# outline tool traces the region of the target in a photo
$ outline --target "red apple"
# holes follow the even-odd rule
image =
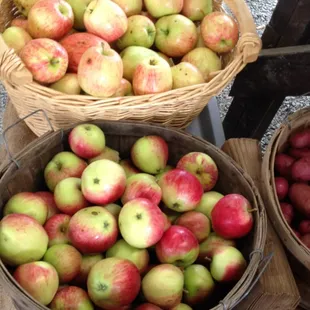
[[[12,20],[10,24],[10,26],[18,27],[22,28],[27,31],[29,30],[27,30],[28,24],[28,19],[23,16],[19,16],[13,19]]]
[[[291,171],[292,179],[297,182],[309,182],[310,180],[310,174],[308,170],[308,168],[310,164],[310,156],[306,157],[303,157],[299,159],[296,160],[293,164],[291,168]]]
[[[54,215],[60,213],[60,212],[57,207],[55,202],[53,193],[46,191],[39,191],[41,192],[36,192],[36,196],[37,195],[42,198],[45,202],[48,208],[48,211],[47,220],[53,216]]]
[[[138,310],[162,310],[161,308],[153,304],[149,303],[145,303],[140,305],[136,308],[134,309]]]
[[[282,153],[278,153],[275,158],[275,170],[282,176],[286,178],[290,178],[291,176],[291,167],[295,160],[294,158],[286,154]]]
[[[310,234],[310,220],[304,220],[300,222],[299,227],[298,229],[302,236],[303,235]]]
[[[291,225],[294,215],[294,210],[292,205],[288,203],[282,202],[281,201],[280,206],[284,217],[290,226],[290,223]]]
[[[124,170],[126,175],[126,178],[128,178],[133,175],[140,173],[141,171],[139,170],[135,167],[130,159],[125,159],[120,161],[120,164]]]
[[[278,197],[279,200],[284,200],[286,197],[288,193],[289,187],[288,181],[283,177],[276,177],[275,179],[275,183],[276,193]]]
[[[302,235],[299,233],[301,232],[299,232],[294,229],[292,229],[294,233],[297,237],[298,238],[300,239]]]
[[[289,193],[289,197],[291,202],[294,207],[308,219],[310,219],[310,206],[309,202],[310,198],[309,193],[310,195],[310,186],[306,184],[300,183],[295,183],[290,186]]]
[[[167,15],[176,14],[182,11],[184,1],[182,0],[169,0],[157,2],[155,2],[151,0],[144,0],[144,4],[148,12],[154,17],[158,18]]]
[[[301,235],[300,239],[309,250],[310,248],[310,233],[307,234],[302,236]]]

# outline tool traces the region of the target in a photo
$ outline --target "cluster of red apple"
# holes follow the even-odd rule
[[[297,237],[310,249],[310,188],[309,184],[310,180],[310,129],[305,129],[292,134],[288,142],[289,146],[286,152],[277,153],[275,160],[275,185],[277,194],[284,217],[293,230]]]
[[[237,43],[239,36],[238,26],[234,19],[222,12],[213,12],[213,0],[167,0],[163,1],[143,0],[14,0],[15,5],[24,16],[13,20],[10,27],[4,31],[3,37],[8,46],[14,48],[37,82],[68,94],[87,94],[101,98],[161,93],[170,90],[207,82],[211,79],[210,73],[221,70],[222,65],[220,55],[231,51]]]
[[[241,252],[236,247],[236,240],[245,236],[252,230],[253,220],[249,201],[240,194],[221,194],[212,190],[218,181],[218,169],[211,156],[200,152],[192,152],[181,157],[175,168],[167,165],[169,150],[166,141],[157,135],[144,136],[136,141],[131,148],[131,159],[120,160],[119,153],[107,146],[104,132],[95,124],[81,124],[72,129],[68,139],[71,151],[63,151],[55,155],[45,167],[44,176],[49,191],[17,193],[10,198],[3,209],[4,217],[0,223],[0,256],[7,266],[11,267],[14,278],[28,293],[41,303],[53,309],[94,309],[93,304],[103,309],[188,309],[192,306],[206,302],[213,292],[216,284],[238,281],[246,269],[247,263]]]

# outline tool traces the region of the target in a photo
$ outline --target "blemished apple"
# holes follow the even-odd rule
[[[104,39],[109,43],[115,41],[121,37],[126,31],[128,26],[127,17],[125,13],[119,5],[109,0],[95,0],[90,2],[84,14],[84,24],[87,30],[87,32],[92,33]]]
[[[50,85],[50,89],[51,88],[60,92],[65,93],[71,95],[77,95],[81,93],[81,88],[78,82],[78,79],[77,74],[73,73],[67,73],[66,75],[56,82]]]
[[[211,0],[185,0],[183,5],[182,14],[187,17],[193,21],[201,21],[204,17],[205,16],[209,14],[213,11],[213,1]]]
[[[144,16],[140,15],[133,15],[128,18],[128,26],[127,30],[123,36],[117,41],[117,47],[122,50],[129,46],[142,46],[148,48],[152,46],[155,40],[156,29],[154,23],[148,18]]]
[[[141,171],[136,168],[130,159],[125,159],[120,161],[120,165],[121,165],[125,172],[126,176],[127,179],[132,176],[141,172]]]
[[[203,75],[205,80],[208,81],[210,78],[210,73],[215,72],[221,70],[222,64],[221,65],[221,60],[217,54],[210,49],[206,47],[198,47],[196,48],[195,48],[189,52],[182,58],[182,62],[188,62],[192,64],[198,68]]]
[[[93,302],[99,307],[106,309],[120,308],[131,304],[135,299],[140,291],[141,281],[138,268],[129,260],[115,257],[111,257],[100,261],[93,266],[89,274],[87,282],[88,294]]]
[[[7,28],[6,28],[2,34],[2,37],[4,41],[9,48],[13,48],[18,55],[21,50],[32,38],[27,31],[20,27],[12,26]]]
[[[84,171],[81,178],[82,180],[82,192],[85,198],[90,202],[95,204],[102,205],[113,203],[119,199],[123,194],[125,190],[126,184],[126,176],[123,168],[118,164],[113,161],[105,159],[101,159],[90,164]]]
[[[284,202],[281,202],[280,205],[283,215],[285,219],[289,225],[292,223],[294,216],[294,209],[292,205],[288,203]]]
[[[162,190],[162,200],[167,207],[177,212],[184,212],[194,210],[200,201],[203,194],[203,188],[196,176],[185,170],[177,169],[173,169],[173,170],[166,172],[160,179],[158,183]]]
[[[50,305],[50,309],[53,310],[63,309],[66,310],[74,309],[89,310],[93,310],[94,308],[93,304],[88,296],[86,291],[79,287],[75,286],[68,286],[59,290],[56,294]]]
[[[23,16],[19,16],[17,17],[12,19],[10,25],[11,26],[15,27],[19,27],[27,31],[28,23],[28,19]]]
[[[205,16],[201,24],[201,32],[205,45],[215,52],[220,53],[226,53],[232,50],[236,45],[238,41],[239,35],[239,31],[238,26],[234,19],[228,15],[223,12],[213,12]]]
[[[149,135],[140,138],[134,143],[131,149],[131,158],[135,166],[139,168],[143,172],[151,174],[157,174],[163,171],[167,164],[169,153],[169,149],[167,144],[165,140],[159,136],[153,135]]]
[[[303,220],[299,223],[298,230],[302,235],[310,234],[310,220]]]
[[[161,263],[166,263],[173,264],[179,267],[185,267],[193,264],[196,260],[199,254],[199,244],[195,236],[188,228],[176,225],[172,225],[168,230],[166,230],[159,242],[156,245],[156,253],[157,257]]]
[[[88,5],[92,0],[66,0],[70,5],[73,11],[74,17],[74,23],[73,25],[74,29],[82,31],[83,30],[85,30],[84,19],[84,14]]]
[[[218,282],[226,282],[237,281],[241,278],[247,267],[247,263],[242,254],[239,250],[234,247],[228,247],[221,247],[215,251],[210,265],[210,269],[212,277]]]
[[[106,255],[107,258],[112,257],[116,257],[130,260],[131,262],[135,264],[138,269],[140,273],[143,273],[146,269],[148,265],[150,258],[149,254],[147,250],[148,249],[140,249],[133,247],[126,242],[125,240],[121,239],[120,239],[109,249],[107,250]]]
[[[184,271],[184,298],[185,302],[193,306],[200,304],[206,301],[210,295],[214,292],[215,285],[214,281],[208,269],[202,265],[197,264],[193,264],[193,265],[186,267]]]
[[[205,82],[204,78],[201,72],[193,65],[187,62],[182,62],[177,65],[176,65],[171,68],[173,80],[173,84],[172,88],[175,89],[203,83]]]
[[[146,303],[142,304],[135,308],[137,310],[162,310],[161,308],[153,304],[149,303]]]
[[[36,192],[35,194],[40,197],[44,200],[48,208],[48,211],[47,220],[53,216],[54,215],[60,213],[60,212],[57,207],[55,202],[53,193],[46,191],[38,191],[40,192]]]
[[[157,54],[165,60],[167,61],[171,68],[172,66],[173,68],[174,64],[173,58],[169,57],[163,53],[161,52],[157,52]]]
[[[106,146],[105,147],[102,152],[98,155],[89,159],[88,162],[91,163],[98,160],[103,159],[107,159],[113,161],[117,163],[119,163],[120,159],[119,152]]]
[[[134,175],[127,179],[126,188],[123,195],[121,199],[123,205],[132,200],[138,198],[144,198],[149,200],[156,205],[160,205],[159,204],[161,200],[162,193],[161,189],[157,183],[155,177],[151,175],[144,173],[141,173]]]
[[[197,42],[198,36],[195,24],[191,20],[184,16],[179,14],[172,15],[166,16],[160,18],[155,24],[156,30],[155,44],[158,49],[165,54],[171,57],[181,57],[183,56],[194,48]]]
[[[28,30],[30,34],[33,38],[47,38],[55,40],[59,40],[69,32],[72,28],[74,20],[74,16],[73,11],[69,3],[64,0],[40,0],[33,5],[29,12],[28,17]]]
[[[204,153],[200,152],[192,152],[183,156],[178,162],[176,167],[179,169],[183,169],[191,173],[197,177],[202,185],[205,192],[212,190],[216,184],[218,177],[218,169],[216,164],[212,158],[208,155]]]
[[[183,0],[170,0],[158,2],[155,2],[151,0],[144,0],[144,4],[147,10],[153,17],[158,18],[162,17],[162,16],[180,13],[183,7]]]
[[[181,303],[171,309],[172,310],[192,310],[192,308],[188,305],[184,303]]]
[[[166,167],[162,170],[163,171],[155,175],[156,182],[159,182],[160,179],[165,173],[174,169],[174,167],[170,165],[166,165]]]
[[[115,93],[120,86],[123,75],[123,64],[120,55],[114,50],[106,47],[106,46],[103,42],[101,46],[97,46],[91,47],[85,51],[80,60],[78,68],[78,80],[81,87],[86,93],[96,97],[110,97]],[[103,1],[112,2],[109,0],[98,0]]]
[[[111,203],[112,204],[108,204],[103,207],[112,214],[115,218],[118,223],[118,219],[121,209],[123,208],[117,204]]]
[[[46,38],[39,39],[35,39],[28,42],[22,49],[19,54],[20,57],[27,68],[32,74],[35,80],[40,83],[48,84],[56,82],[64,76],[67,70],[68,64],[68,55],[65,49],[57,42],[53,40]]]
[[[211,213],[211,217],[212,227],[215,232],[222,237],[228,239],[234,239],[241,238],[247,235],[252,229],[254,220],[251,212],[253,211],[249,201],[243,196],[239,194],[228,194],[219,201],[214,207]]]
[[[58,274],[59,279],[59,283],[63,284],[71,281],[79,274],[81,267],[82,260],[82,256],[77,249],[70,245],[66,244],[57,244],[50,247],[46,252],[43,258],[44,261],[49,263],[54,266]]]
[[[113,97],[134,96],[133,95],[133,91],[131,83],[127,80],[123,78],[121,79],[121,83],[119,87],[115,93],[114,93]]]
[[[45,181],[49,189],[53,192],[57,184],[62,180],[66,178],[73,177],[81,178],[83,172],[87,166],[86,162],[74,154],[75,153],[63,151],[56,154],[47,165],[44,171],[44,175]]]
[[[16,266],[27,263],[40,260],[43,256],[48,246],[48,236],[43,227],[32,217],[22,214],[18,214],[10,214],[2,218],[0,222],[0,256],[3,262],[11,266]]]
[[[69,135],[68,140],[71,150],[78,156],[84,158],[91,158],[97,156],[103,152],[105,145],[105,135],[101,128],[96,125],[92,124],[84,123],[86,124],[81,124],[74,127],[71,131]]]
[[[59,280],[57,272],[55,268],[51,264],[42,261],[33,262],[24,264],[17,267],[13,274],[14,278],[21,287],[37,301],[43,305],[47,305],[51,302],[55,295],[58,289],[59,285]]]
[[[70,243],[70,241],[67,232],[68,232],[68,228],[71,217],[69,215],[65,214],[56,214],[49,219],[48,219],[44,226],[44,228],[48,235],[49,239],[49,244],[48,242],[49,247],[50,247],[56,244],[66,244]]]
[[[169,309],[174,307],[178,305],[181,301],[183,292],[184,278],[182,271],[177,267],[173,265],[169,264],[161,264],[152,268],[144,277],[142,281],[142,290],[143,294],[147,301],[160,307],[165,309]]]
[[[206,47],[202,37],[201,30],[201,26],[199,26],[201,25],[197,26],[197,33],[198,37],[197,42],[195,47],[197,48],[198,47]]]
[[[132,200],[125,204],[120,212],[118,221],[121,234],[125,241],[132,246],[138,248],[146,248],[155,245],[162,237],[164,232],[165,224],[165,220],[159,207],[148,200],[143,198],[139,198]]]
[[[211,214],[212,210],[217,202],[222,198],[225,196],[215,191],[210,191],[205,193],[204,193],[201,199],[201,200],[195,210],[195,211],[200,212],[204,214],[211,220]]]
[[[141,13],[143,4],[143,0],[129,0],[131,1],[125,0],[111,0],[114,2],[118,4],[122,9],[125,13],[127,17],[129,17],[133,15],[137,15]]]
[[[24,15],[24,16],[28,16],[29,11],[34,4],[40,0],[14,0],[14,3],[18,9],[18,11]]]

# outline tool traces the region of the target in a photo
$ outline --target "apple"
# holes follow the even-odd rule
[[[142,304],[135,308],[137,310],[162,310],[161,308],[153,304],[149,303],[146,303]]]
[[[78,68],[78,80],[81,87],[85,92],[93,96],[102,97],[110,97],[115,93],[120,86],[123,75],[123,66],[121,58],[115,50],[106,47],[106,45],[102,42],[102,46],[97,46],[91,47],[85,51],[80,60]],[[105,1],[110,2],[110,0],[100,0],[98,1]]]
[[[225,282],[238,281],[242,276],[245,270],[246,270],[247,264],[242,254],[239,250],[234,247],[227,246],[229,247],[221,247],[216,250],[214,254],[210,265],[210,269],[212,277],[218,282]]]
[[[33,218],[24,214],[9,214],[0,220],[0,256],[3,262],[11,266],[15,266],[39,260],[42,258],[47,249],[48,243],[48,236],[43,227]]]
[[[119,215],[119,228],[122,236],[127,243],[134,247],[141,249],[149,247],[154,245],[160,240],[163,235],[165,226],[165,220],[159,207],[150,201],[146,199],[142,198],[137,198],[126,203],[123,207]]]
[[[54,83],[50,85],[50,89],[51,88],[60,92],[71,95],[77,95],[81,93],[81,88],[78,82],[78,79],[77,74],[73,73],[67,73],[61,79]]]
[[[81,124],[74,127],[69,134],[68,141],[71,149],[77,156],[85,158],[91,158],[97,156],[103,152],[105,145],[105,135],[101,128],[96,125],[92,124],[84,123],[86,124]]]
[[[120,163],[121,167],[124,169],[126,176],[127,180],[130,176],[137,174],[141,172],[140,170],[139,170],[135,167],[130,159],[123,159],[125,160],[121,160]]]
[[[170,66],[171,67],[175,66],[174,65],[174,62],[172,58],[168,57],[168,56],[161,52],[156,52],[157,54],[165,60],[167,61]]]
[[[78,30],[83,31],[81,30],[85,30],[84,19],[84,14],[88,5],[92,0],[66,0],[70,5],[73,11],[74,17],[74,22],[73,27]]]
[[[172,88],[175,89],[203,83],[205,82],[204,78],[201,72],[193,65],[187,62],[182,62],[177,65],[174,66],[170,69],[172,70],[173,86]]]
[[[125,0],[111,0],[120,6],[127,16],[128,17],[132,16],[133,15],[137,15],[141,13],[143,4],[143,0],[129,0],[131,1]]]
[[[157,18],[154,18],[150,13],[146,11],[143,11],[139,14],[148,18],[154,23],[157,21]]]
[[[22,28],[13,26],[6,28],[2,34],[2,37],[4,41],[9,48],[13,48],[18,55],[21,50],[28,42],[32,40],[32,38],[27,31]]]
[[[201,32],[205,45],[215,52],[220,53],[226,53],[232,50],[236,45],[238,41],[239,35],[239,31],[238,26],[234,19],[225,13],[217,11],[218,12],[213,12],[205,16],[201,24]]]
[[[289,184],[287,180],[283,177],[275,177],[274,181],[275,183],[275,187],[277,196],[280,201],[285,199],[288,193],[289,188]]]
[[[296,236],[296,237],[300,239],[302,235],[301,236],[300,232],[294,229],[292,229],[292,230]]]
[[[113,161],[117,163],[119,163],[120,159],[119,154],[119,152],[106,146],[105,147],[102,152],[98,155],[89,159],[88,162],[91,163],[98,160],[103,159],[107,159]]]
[[[54,215],[60,213],[60,212],[57,207],[55,202],[53,193],[46,191],[40,191],[35,193],[38,196],[43,199],[46,204],[48,208],[48,211],[47,220],[53,216]]]
[[[281,201],[280,205],[283,215],[285,219],[289,225],[292,223],[294,216],[294,209],[292,205],[288,203],[282,202]]]
[[[174,307],[180,303],[182,298],[183,289],[184,281],[184,277],[182,271],[177,267],[173,265],[169,264],[162,264],[154,267],[145,275],[142,281],[142,291],[145,298],[149,302],[165,309],[169,309]]]
[[[215,287],[215,284],[210,273],[208,269],[202,265],[197,264],[193,264],[193,265],[186,267],[184,271],[184,298],[185,302],[189,304],[194,306],[201,303],[205,302],[208,298],[213,292]]]
[[[213,11],[213,1],[211,0],[185,0],[183,5],[182,14],[187,17],[193,21],[201,21],[204,17],[205,16],[209,14]]]
[[[115,93],[114,93],[113,97],[133,96],[133,92],[131,83],[127,80],[123,78],[121,79],[121,83],[119,87]]]
[[[300,239],[309,250],[310,248],[310,233],[309,233],[307,234],[306,234],[300,237]]]
[[[173,224],[169,221],[171,220],[167,217],[169,216],[164,213],[162,213],[164,217],[165,222],[164,231],[168,230],[171,226]]]
[[[103,205],[115,202],[122,196],[125,190],[126,184],[126,176],[123,168],[118,164],[110,160],[105,159],[101,159],[90,164],[84,171],[81,178],[82,180],[82,192],[85,198],[90,202],[96,204]]]
[[[48,249],[45,254],[43,258],[44,261],[49,263],[54,266],[57,272],[59,277],[59,281],[61,284],[70,282],[79,274],[81,267],[82,259],[82,255],[73,246],[66,244],[55,244]]]
[[[57,42],[53,40],[46,38],[40,39],[35,39],[28,42],[22,49],[19,54],[21,59],[27,68],[32,74],[35,80],[40,83],[44,83],[48,84],[56,82],[64,76],[67,70],[68,64],[68,55],[65,49]]]
[[[210,191],[205,193],[204,193],[201,199],[201,200],[195,210],[195,211],[203,213],[205,215],[211,220],[211,213],[214,207],[219,200],[225,196],[215,191]]]
[[[310,220],[302,220],[299,225],[299,229],[298,227],[299,232],[303,235],[310,234]]]
[[[182,58],[182,62],[188,62],[192,64],[200,70],[203,75],[205,80],[208,81],[210,78],[210,73],[221,70],[222,64],[221,65],[221,60],[217,54],[210,49],[206,47],[199,47],[195,48],[189,52]]]
[[[10,25],[11,26],[15,27],[19,27],[27,31],[28,23],[28,19],[23,16],[19,16],[17,17],[12,19]]]
[[[203,194],[203,189],[201,184],[196,176],[185,170],[177,169],[173,169],[173,170],[166,172],[160,179],[158,183],[162,190],[162,200],[167,207],[175,211],[180,212],[184,212],[194,210],[200,201]]]
[[[179,57],[183,56],[194,48],[197,42],[198,36],[195,24],[191,20],[184,16],[179,14],[172,15],[166,16],[160,18],[155,24],[156,30],[155,44],[158,49],[165,54],[171,57]]]
[[[62,180],[66,178],[73,177],[80,178],[84,170],[87,166],[87,163],[74,154],[75,153],[63,151],[55,155],[47,165],[44,171],[44,175],[45,181],[49,189],[53,192],[57,184]]]
[[[58,291],[51,303],[50,305],[50,309],[55,310],[61,309],[66,310],[80,309],[83,310],[92,310],[95,308],[94,307],[86,292],[81,288],[76,286],[67,286]]]
[[[134,143],[131,149],[131,158],[135,166],[139,168],[142,171],[151,174],[157,174],[163,171],[167,164],[169,152],[168,146],[165,140],[159,136],[153,135],[149,135],[140,138]]]
[[[49,239],[49,247],[50,247],[56,244],[68,244],[70,241],[67,234],[68,230],[69,223],[71,218],[69,215],[65,214],[56,214],[49,219],[48,219],[44,226],[44,228],[48,235]]]
[[[13,1],[19,12],[23,14],[24,16],[28,16],[29,11],[34,4],[40,0],[13,0]]]
[[[29,12],[28,17],[28,30],[30,34],[33,38],[47,38],[55,40],[59,40],[71,30],[73,25],[74,20],[74,16],[73,11],[70,5],[64,0],[40,0],[33,5]]]
[[[192,310],[192,309],[189,305],[182,303],[179,304],[171,309],[172,310]]]
[[[206,47],[204,42],[203,39],[201,32],[201,27],[200,24],[197,28],[197,33],[198,37],[197,42],[195,47],[197,48],[198,47]]]
[[[115,218],[118,223],[118,219],[121,209],[122,209],[121,206],[117,205],[118,204],[110,203],[112,204],[105,205],[104,208],[112,214]]]
[[[128,305],[134,301],[140,291],[141,281],[138,268],[129,260],[115,257],[107,258],[95,264],[90,271],[87,282],[88,294],[93,302],[99,307],[106,309],[120,308]]]
[[[296,210],[297,210],[303,215],[307,218],[310,219],[310,204],[306,203],[303,203],[304,200],[300,199],[300,197],[304,197],[306,198],[310,188],[308,184],[302,183],[294,183],[290,186],[289,193],[289,197],[292,204]]]
[[[212,190],[216,184],[218,177],[218,169],[216,164],[212,158],[208,155],[204,153],[200,152],[192,152],[185,155],[181,158],[177,164],[177,168],[186,170],[196,176],[199,180],[202,185],[205,192]]]
[[[162,170],[163,171],[155,175],[156,182],[159,182],[160,179],[165,173],[174,169],[174,167],[169,165],[165,165],[167,166]]]
[[[245,197],[239,194],[228,194],[217,203],[214,207],[211,213],[211,219],[213,230],[219,235],[224,238],[228,239],[232,239],[241,238],[247,235],[251,230],[253,226],[253,217],[251,213],[253,211],[249,202]]]
[[[58,289],[59,284],[59,280],[57,272],[55,268],[51,264],[42,261],[38,261],[24,264],[17,267],[14,272],[13,275],[14,278],[21,287],[37,301],[43,305],[47,305],[51,302],[55,295]]]
[[[100,37],[105,40],[109,43],[115,41],[121,37],[126,31],[128,26],[127,17],[125,13],[120,6],[113,2],[109,0],[94,0],[89,3],[84,14],[84,23],[88,33],[92,33]]]
[[[180,13],[183,7],[183,0],[168,0],[159,2],[155,2],[151,0],[144,0],[144,4],[147,10],[153,17],[158,18],[167,15],[175,14]]]
[[[161,206],[162,212],[166,215],[168,219],[172,226],[172,224],[174,224],[177,219],[182,213],[181,213],[174,211],[171,209],[165,206]]]

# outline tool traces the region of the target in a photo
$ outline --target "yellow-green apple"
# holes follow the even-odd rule
[[[92,206],[81,210],[73,215],[70,221],[68,231],[68,235],[72,245],[84,254],[94,254],[103,252],[110,248],[117,240],[118,232],[117,222],[114,216],[108,211],[105,208],[97,206]]]
[[[123,168],[119,164],[107,159],[101,159],[90,164],[84,171],[82,175],[82,192],[85,198],[90,202],[96,204],[103,205],[115,202],[122,196],[125,190],[126,184],[126,176]]]
[[[183,5],[182,14],[187,17],[193,21],[201,21],[206,15],[210,14],[213,10],[213,1],[211,0],[185,0]]]
[[[78,68],[78,78],[81,88],[87,93],[93,96],[102,97],[108,97],[114,94],[120,86],[123,75],[123,64],[120,55],[115,50],[106,47],[105,43],[102,43],[102,46],[98,46],[90,47],[82,56]],[[111,1],[109,0],[101,0],[104,1]]]
[[[205,80],[208,81],[210,78],[210,73],[221,70],[221,60],[217,54],[210,49],[206,47],[197,47],[192,50],[185,55],[182,59],[182,61],[188,62],[192,64],[198,68],[201,72],[203,75]]]
[[[146,303],[142,304],[135,308],[135,310],[162,310],[161,308],[153,304],[149,303]]]
[[[174,66],[171,68],[173,80],[173,87],[171,88],[175,89],[203,83],[205,82],[204,78],[202,74],[195,66],[190,63],[186,62],[180,62],[179,64]]]
[[[205,302],[208,298],[214,291],[215,284],[210,273],[208,269],[202,265],[196,264],[187,267],[184,271],[184,298],[185,302],[189,304],[194,306],[201,303]]]
[[[104,39],[109,43],[115,41],[121,37],[126,31],[128,26],[127,17],[125,13],[119,5],[109,0],[94,0],[89,3],[84,14],[84,23],[88,33],[89,32],[92,33]]]
[[[152,268],[144,277],[142,281],[142,290],[143,294],[147,301],[165,309],[169,309],[174,307],[180,303],[182,298],[184,281],[184,277],[182,271],[177,267],[173,265],[169,264],[161,264]]]
[[[33,5],[29,12],[28,17],[28,30],[30,34],[33,38],[47,38],[55,40],[59,40],[64,36],[72,29],[74,18],[73,11],[70,5],[64,0],[40,0]]]
[[[112,257],[116,257],[130,260],[131,262],[135,264],[141,274],[142,273],[146,270],[150,259],[147,249],[140,249],[133,247],[126,242],[125,240],[121,239],[120,239],[106,252],[106,256],[107,258]]]
[[[110,203],[112,204],[108,204],[103,207],[108,211],[114,216],[118,223],[118,220],[119,214],[121,210],[121,206],[117,205],[118,204]]]
[[[197,177],[189,172],[185,170],[179,169],[173,169],[173,170],[166,172],[160,179],[158,183],[162,190],[162,200],[167,207],[175,211],[180,212],[184,212],[194,210],[200,201],[203,194],[203,188]]]
[[[194,263],[198,257],[199,251],[199,244],[195,236],[188,228],[176,225],[172,225],[169,229],[165,231],[164,235],[156,245],[156,253],[157,257],[161,263],[166,263],[173,264],[180,267],[185,267],[190,265]]]
[[[207,239],[210,233],[211,229],[211,224],[209,218],[203,214],[199,212],[194,211],[190,211],[185,213],[184,213],[179,217],[177,219],[175,223],[177,225],[185,227],[189,229],[194,234],[198,241],[200,243]]]
[[[53,192],[57,184],[62,180],[66,178],[73,177],[80,178],[84,170],[87,166],[86,162],[74,154],[75,153],[63,151],[56,154],[46,166],[44,172],[45,181],[49,189]]]
[[[172,58],[168,57],[168,56],[161,52],[156,52],[157,54],[165,60],[167,61],[170,66],[171,67],[175,66],[174,65],[174,62]]]
[[[180,13],[183,7],[183,0],[166,0],[158,2],[155,2],[151,0],[144,0],[144,4],[147,10],[153,17],[158,18],[162,17],[162,16]]]
[[[74,16],[74,22],[73,27],[77,30],[81,31],[85,30],[84,19],[84,14],[88,5],[92,0],[66,0],[70,5],[72,8]]]
[[[178,161],[177,166],[178,169],[183,169],[191,173],[197,177],[202,185],[205,192],[210,191],[215,186],[218,179],[218,169],[216,164],[212,158],[208,155],[204,153],[200,152],[192,152],[185,155]]]
[[[39,260],[42,258],[48,246],[48,236],[43,227],[33,218],[24,214],[9,214],[0,221],[0,256],[3,262],[11,266],[15,266]]]
[[[96,125],[92,124],[84,123],[86,124],[81,124],[74,127],[71,131],[69,135],[68,140],[71,150],[78,156],[84,158],[91,158],[97,156],[104,150],[105,146],[105,135],[101,128]]]
[[[34,4],[40,0],[14,0],[14,3],[20,13],[21,13],[25,16],[28,16],[29,11]]]
[[[132,303],[135,299],[140,291],[141,281],[138,268],[129,260],[115,257],[111,257],[100,261],[93,266],[89,274],[87,282],[88,294],[93,302],[99,307],[106,309],[114,309],[126,306]]]
[[[71,281],[79,274],[81,266],[82,260],[82,256],[77,249],[70,245],[66,244],[57,244],[50,247],[46,252],[43,258],[44,261],[49,263],[54,266],[58,274],[59,280],[61,284],[67,283]]]
[[[243,196],[239,194],[228,194],[218,201],[218,203],[214,207],[211,213],[211,217],[212,227],[215,232],[220,236],[227,239],[232,239],[241,238],[247,235],[252,229],[254,220],[251,212],[253,211],[250,202]]]
[[[117,41],[117,47],[122,50],[129,46],[141,46],[149,48],[153,45],[155,38],[156,31],[154,23],[148,18],[144,16],[140,15],[133,15],[128,18],[128,26],[127,30],[123,36]]]
[[[138,198],[145,198],[157,205],[161,202],[161,189],[157,183],[155,177],[151,175],[144,173],[140,173],[127,178],[126,188],[121,199],[123,205],[132,200]]]
[[[27,31],[28,23],[28,19],[23,16],[19,16],[17,17],[12,19],[11,24],[10,22],[10,26],[18,27],[22,28]]]
[[[105,147],[102,152],[98,155],[89,159],[88,162],[91,163],[98,160],[103,159],[107,159],[113,161],[117,163],[119,163],[120,159],[119,152],[106,146]]]
[[[184,303],[181,303],[171,309],[172,310],[192,310],[192,308],[188,305]]]
[[[129,17],[133,15],[137,15],[141,13],[143,4],[143,0],[111,0],[114,2],[118,4],[122,9],[125,13],[127,17]]]
[[[165,220],[159,207],[150,201],[146,199],[142,198],[137,198],[126,203],[123,207],[119,215],[119,227],[121,234],[125,241],[132,246],[140,249],[149,247],[154,245],[160,240],[163,235],[165,226]]]
[[[247,267],[247,263],[242,254],[239,250],[234,247],[227,246],[225,247],[221,247],[217,249],[213,255],[210,266],[211,276],[218,282],[223,282],[238,281],[242,276]]]
[[[13,274],[14,278],[21,287],[37,301],[43,305],[49,305],[54,297],[58,289],[59,285],[59,280],[57,272],[55,268],[50,264],[46,262],[40,261],[33,262],[24,264],[17,267]]]
[[[121,79],[121,83],[119,87],[115,93],[114,93],[113,97],[119,97],[128,96],[132,96],[133,94],[132,86],[130,82],[127,80],[123,78]]]
[[[195,24],[191,20],[184,16],[179,14],[164,16],[157,21],[155,25],[156,29],[155,46],[162,52],[167,55],[171,57],[179,57],[183,56],[194,48],[197,42],[198,36]]]
[[[91,47],[105,45],[105,48],[109,48],[111,46],[101,38],[93,34],[84,32],[78,32],[67,36],[60,41],[60,44],[67,50],[69,60],[68,69],[69,72],[77,73],[80,60],[82,56],[87,49]]]
[[[48,208],[48,211],[47,220],[53,216],[54,215],[60,213],[60,212],[57,207],[55,202],[53,193],[46,191],[38,191],[40,192],[36,192],[35,194],[40,197],[44,200]]]
[[[167,172],[174,169],[174,167],[170,165],[166,165],[166,167],[162,170],[163,171],[155,175],[156,182],[158,182],[161,177]]]
[[[47,84],[56,82],[64,76],[67,70],[68,64],[68,55],[65,49],[57,42],[53,40],[46,38],[42,38],[40,39],[35,39],[28,42],[22,49],[19,54],[20,57],[29,71],[31,72],[35,80],[41,83],[47,83]]]
[[[162,207],[161,205],[161,208],[162,212],[166,215],[171,224],[174,224],[176,220],[182,213],[176,212],[169,208],[163,205]]]
[[[9,48],[13,48],[18,55],[21,50],[28,42],[32,40],[32,38],[27,31],[20,27],[12,26],[7,28],[6,28],[2,34],[2,37],[4,41]]]
[[[239,35],[239,31],[238,26],[235,20],[224,12],[214,12],[205,16],[201,24],[201,32],[205,45],[209,48],[215,52],[220,53],[226,53],[232,50],[236,45],[238,41]]]
[[[69,310],[77,309],[86,310],[92,310],[95,308],[94,307],[86,292],[82,288],[75,286],[68,286],[59,290],[52,301],[49,308],[53,310],[60,310],[58,309]]]
[[[169,152],[168,146],[165,140],[159,136],[153,135],[149,135],[140,138],[134,143],[131,149],[131,158],[135,166],[139,168],[142,172],[153,174],[157,174],[163,171],[167,164]]]
[[[197,26],[197,33],[198,37],[197,42],[195,47],[206,47],[202,37],[201,30],[201,25]]]
[[[195,210],[195,211],[203,213],[205,215],[211,220],[211,214],[212,210],[217,202],[222,198],[225,196],[215,191],[210,191],[205,193],[204,193],[201,199],[201,200]]]
[[[60,92],[72,95],[77,95],[81,93],[81,88],[79,84],[77,74],[73,73],[67,73],[61,79],[54,83],[50,85],[50,89],[51,88]]]
[[[124,170],[126,175],[126,178],[128,178],[133,175],[140,173],[141,171],[139,170],[135,167],[130,159],[125,159],[120,161],[120,164]]]

